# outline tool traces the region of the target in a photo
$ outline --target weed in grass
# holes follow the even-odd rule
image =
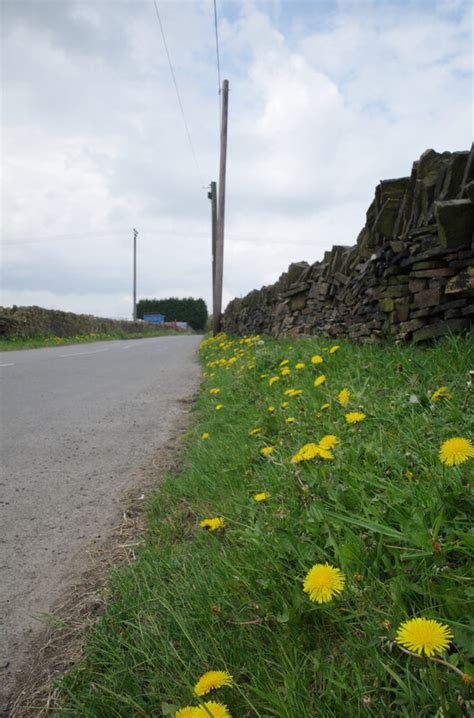
[[[196,409],[192,440],[181,475],[169,477],[149,504],[148,538],[131,568],[111,573],[112,603],[89,634],[84,662],[60,681],[60,715],[101,718],[170,715],[178,718],[211,715],[251,718],[459,717],[473,714],[471,617],[474,592],[472,564],[472,406],[464,407],[465,381],[474,359],[473,337],[450,337],[431,347],[334,345],[314,337],[294,344],[255,337],[241,340],[221,337],[203,342],[201,353],[207,376]],[[210,670],[230,675],[233,681],[206,694],[207,710],[194,691],[198,680]],[[211,520],[223,521],[215,530],[203,530],[199,524]],[[361,422],[349,423],[346,414],[363,415]],[[323,366],[326,380],[314,386]],[[216,412],[216,394],[224,408]]]

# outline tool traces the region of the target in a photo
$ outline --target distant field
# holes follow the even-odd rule
[[[472,512],[474,397],[466,398],[467,372],[474,368],[473,336],[449,338],[427,348],[404,345],[366,346],[316,339],[289,341],[219,338],[203,342],[201,355],[207,376],[193,416],[182,473],[170,476],[149,503],[148,531],[128,568],[111,572],[109,609],[88,634],[84,661],[59,682],[60,715],[102,717],[158,716],[236,718],[460,717],[473,715],[472,612],[474,594]],[[233,683],[198,697],[193,689],[201,675],[212,670],[228,672]],[[432,619],[426,633],[412,634],[412,653],[397,631],[414,618]],[[429,660],[431,638],[436,645]]]
[[[35,336],[27,338],[18,338],[14,337],[7,339],[0,339],[0,351],[5,351],[67,345],[81,343],[86,343],[119,339],[134,339],[161,336],[168,336],[176,334],[183,334],[183,332],[171,329],[162,329],[160,330],[132,333],[119,330],[106,333],[96,333],[80,334],[69,337],[45,336]]]

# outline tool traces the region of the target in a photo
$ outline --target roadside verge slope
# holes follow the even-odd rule
[[[470,662],[469,602],[473,589],[469,569],[472,547],[469,524],[474,446],[472,404],[466,398],[465,381],[473,360],[473,336],[448,338],[433,347],[363,346],[314,338],[295,343],[254,338],[235,340],[222,336],[202,343],[206,381],[194,415],[193,439],[180,474],[169,476],[148,506],[148,531],[129,568],[111,572],[111,600],[105,614],[89,632],[83,662],[59,682],[56,695],[59,716],[157,716],[234,718],[374,716],[466,715],[474,672]],[[203,680],[217,689],[204,693],[198,680],[210,671],[223,672]],[[413,619],[429,620],[427,632],[413,633]]]

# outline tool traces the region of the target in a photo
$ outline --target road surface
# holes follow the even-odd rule
[[[0,353],[1,446],[0,501],[0,696],[15,676],[28,652],[31,631],[40,624],[33,616],[48,612],[71,577],[71,559],[80,549],[101,536],[117,521],[120,496],[139,482],[140,468],[170,440],[184,410],[183,401],[192,397],[199,384],[200,372],[195,353],[201,337],[193,336],[172,336],[137,340],[115,341]]]

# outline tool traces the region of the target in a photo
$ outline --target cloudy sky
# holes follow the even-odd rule
[[[152,0],[0,0],[2,15],[2,305],[31,304],[114,317],[132,315],[132,227],[138,228],[138,297],[201,296],[210,304],[210,206],[205,185],[218,178],[219,108],[213,0],[156,0],[196,156],[191,152]],[[473,134],[472,87],[472,3],[462,0],[217,0],[221,73],[230,83],[224,301],[276,280],[292,260],[316,261],[334,244],[354,244],[379,179],[408,175],[413,161],[429,146],[438,151],[468,149]]]

